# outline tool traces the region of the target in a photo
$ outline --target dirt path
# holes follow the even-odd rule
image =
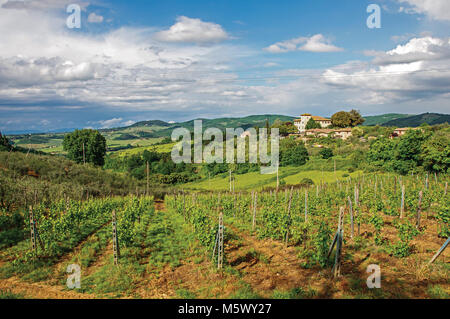
[[[227,259],[231,266],[240,271],[243,276],[244,281],[251,285],[255,292],[266,298],[270,298],[273,294],[273,290],[286,291],[300,287],[305,287],[313,275],[317,274],[317,270],[305,269],[301,267],[302,260],[298,258],[294,247],[287,247],[283,244],[272,240],[259,240],[233,226],[227,225],[238,236],[240,240],[233,240],[227,245],[225,245],[225,252]]]
[[[66,291],[64,286],[61,285],[57,286],[53,286],[43,283],[28,283],[23,281],[16,277],[10,277],[12,278],[4,279],[0,280],[0,290],[4,291],[8,291],[14,294],[20,295],[26,298],[39,299],[94,299],[97,297],[95,295],[78,293],[74,291]]]

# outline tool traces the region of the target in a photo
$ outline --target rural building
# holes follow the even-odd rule
[[[319,116],[313,116],[307,113],[302,115],[301,114],[300,118],[294,120],[294,124],[297,128],[300,133],[305,133],[306,129],[306,126],[308,122],[311,118],[316,122],[323,128],[325,128],[331,126],[331,119],[329,119]]]
[[[345,140],[352,136],[352,129],[350,128],[345,128],[341,129],[316,129],[306,130],[305,133],[306,136],[325,137],[329,137],[329,136]]]
[[[389,138],[392,139],[394,138],[403,136],[407,131],[413,129],[411,128],[398,128],[394,130],[392,134],[391,134]]]

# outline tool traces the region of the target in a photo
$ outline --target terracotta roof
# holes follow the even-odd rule
[[[306,130],[306,132],[317,133],[327,133],[327,134],[335,132],[350,132],[353,130],[350,128],[344,128],[342,129],[312,129]]]
[[[331,121],[331,119],[329,119],[319,116],[312,116],[312,119],[315,121]]]

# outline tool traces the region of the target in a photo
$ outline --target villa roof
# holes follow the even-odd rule
[[[315,121],[330,121],[332,120],[319,116],[312,116],[312,119]]]
[[[341,129],[312,129],[306,130],[306,132],[315,133],[325,133],[327,134],[335,132],[352,132],[352,129],[350,128],[343,128]]]
[[[315,121],[331,121],[331,119],[329,119],[319,116],[312,116],[311,114],[305,113],[306,114],[302,114],[301,117],[305,116],[309,116]],[[297,118],[299,119],[295,119],[295,121],[301,121],[301,118]]]

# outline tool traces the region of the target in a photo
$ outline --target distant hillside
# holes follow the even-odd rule
[[[130,126],[131,127],[140,127],[147,126],[145,127],[153,126],[168,127],[172,125],[166,122],[159,120],[150,120],[148,121],[144,121],[138,122]]]
[[[413,115],[407,114],[388,113],[390,114],[386,114],[374,116],[364,116],[365,121],[363,125],[368,126],[382,125],[382,124],[395,120],[405,118],[412,116]]]
[[[446,114],[430,113],[425,113],[423,114],[410,116],[408,117],[392,120],[382,124],[382,126],[406,127],[417,127],[425,123],[432,125],[447,123],[450,123],[450,115]]]
[[[266,123],[266,118],[271,126],[274,122],[278,119],[284,122],[287,121],[292,121],[294,117],[282,115],[255,115],[241,118],[228,118],[206,119],[200,119],[202,122],[203,129],[212,128],[212,127],[221,129],[232,128],[238,128],[240,127],[244,129],[257,126],[261,127],[265,127]],[[146,128],[154,126],[159,128],[152,133],[152,137],[159,137],[170,136],[174,128],[186,128],[193,131],[194,125],[194,120],[190,121],[170,124],[162,121],[147,121],[135,123],[132,127],[137,128],[145,126]]]

